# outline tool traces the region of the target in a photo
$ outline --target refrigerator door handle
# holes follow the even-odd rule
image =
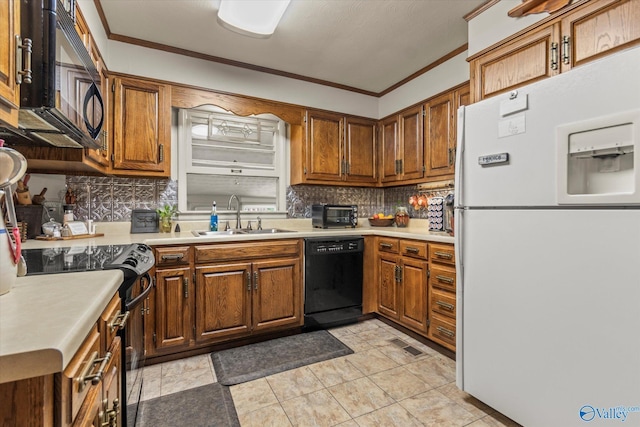
[[[465,106],[459,106],[457,113],[457,143],[455,156],[454,197],[454,207],[460,207],[464,206],[463,201],[462,183],[463,161],[462,157],[465,147],[464,148],[465,110]]]
[[[456,323],[457,327],[456,340],[456,384],[460,389],[464,390],[464,377],[463,373],[464,367],[464,347],[463,343],[464,331],[463,317],[464,311],[464,302],[463,298],[464,292],[464,261],[463,257],[464,223],[464,209],[455,209],[455,225],[456,229],[454,235],[454,248],[456,271]]]

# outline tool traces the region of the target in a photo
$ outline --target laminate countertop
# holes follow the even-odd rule
[[[124,278],[122,272],[117,270],[43,275],[19,277],[10,291],[0,297],[0,383],[56,373],[64,370],[109,302],[117,291]]]

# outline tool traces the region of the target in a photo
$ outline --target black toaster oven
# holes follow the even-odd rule
[[[354,228],[357,226],[358,218],[358,209],[356,205],[342,205],[320,204],[314,204],[312,207],[312,226],[315,228]]]

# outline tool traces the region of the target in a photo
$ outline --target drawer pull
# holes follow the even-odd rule
[[[447,310],[452,311],[455,309],[455,306],[452,304],[441,301],[437,300],[439,301],[436,301],[436,304],[442,308]]]
[[[451,338],[452,338],[455,336],[455,332],[441,326],[438,326],[437,329],[438,332]]]
[[[105,398],[104,404],[105,408],[105,412],[101,413],[103,420],[100,427],[117,427],[117,417],[120,412],[120,408],[119,399],[115,398],[113,401],[112,409],[107,409],[107,401]]]
[[[388,243],[380,243],[380,247],[384,249],[392,249],[393,245]]]
[[[440,275],[436,275],[436,279],[439,281],[449,284],[453,284],[454,283],[454,279],[450,277]]]
[[[79,393],[85,388],[86,384],[90,381],[92,385],[98,385],[102,380],[106,367],[110,360],[112,356],[112,352],[107,352],[103,358],[97,358],[98,352],[94,351],[91,355],[90,360],[86,364],[83,371],[77,379],[79,387]],[[98,370],[94,374],[90,374],[90,373],[94,366],[99,363],[100,363]]]
[[[452,259],[453,258],[453,254],[445,252],[437,251],[434,253],[436,257],[448,259]]]
[[[181,260],[184,258],[184,254],[164,254],[161,256],[161,260],[165,261],[174,260]]]
[[[421,251],[417,248],[411,247],[406,247],[406,252],[409,252],[415,254],[417,254]]]
[[[110,332],[112,333],[116,330],[120,330],[124,329],[130,314],[129,310],[128,312],[127,310],[123,315],[119,310],[114,317],[108,325],[110,328]]]

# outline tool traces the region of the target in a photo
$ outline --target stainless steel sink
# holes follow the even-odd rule
[[[246,230],[231,229],[230,230],[216,231],[195,231],[197,230],[192,231],[192,234],[197,237],[201,237],[227,235],[246,234]]]
[[[217,236],[228,235],[260,234],[266,234],[281,233],[294,232],[290,230],[275,228],[268,228],[260,230],[256,229],[232,229],[221,231],[192,231],[192,234],[197,237]]]
[[[266,228],[268,229],[256,230],[245,230],[246,233],[251,234],[266,234],[279,233],[283,233],[294,232],[291,230],[282,229],[276,228]]]

